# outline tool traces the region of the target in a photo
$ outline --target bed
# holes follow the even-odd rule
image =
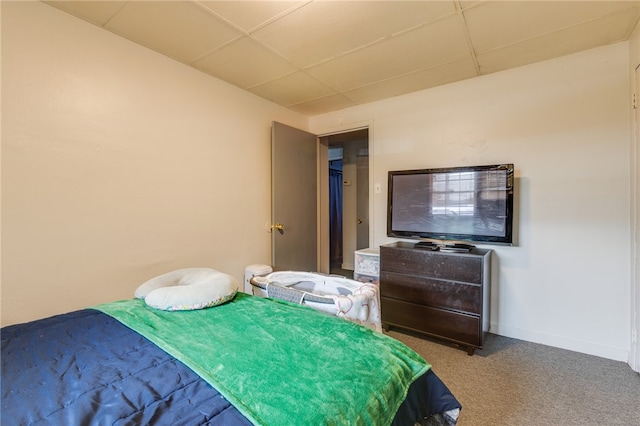
[[[27,323],[8,326],[1,329],[2,351],[2,422],[14,425],[62,424],[69,425],[294,425],[365,425],[455,424],[461,405],[422,358],[399,341],[363,326],[293,303],[238,293],[231,300],[206,309],[171,311],[152,308],[140,299],[123,300]]]

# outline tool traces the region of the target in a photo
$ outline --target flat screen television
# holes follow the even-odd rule
[[[399,238],[490,243],[511,245],[513,242],[514,164],[489,165],[394,171],[388,172],[387,236]]]

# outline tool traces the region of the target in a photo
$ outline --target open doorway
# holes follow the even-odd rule
[[[329,243],[330,273],[353,278],[354,262],[354,251],[369,247],[369,180],[368,129],[365,128],[342,133],[324,136],[329,151],[328,155],[329,195]]]

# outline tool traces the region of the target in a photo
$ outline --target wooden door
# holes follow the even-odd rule
[[[318,143],[316,135],[273,121],[272,127],[272,266],[274,270],[318,271],[318,228],[317,224],[318,208],[318,158]]]

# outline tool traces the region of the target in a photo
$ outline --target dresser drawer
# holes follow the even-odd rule
[[[396,325],[466,344],[474,345],[478,347],[482,347],[482,335],[480,317],[445,311],[444,310],[402,301],[381,297],[381,303],[382,323],[392,325]]]
[[[383,270],[380,279],[380,293],[381,297],[410,301],[416,304],[423,304],[429,306],[461,311],[479,315],[482,311],[482,286],[472,284],[463,284],[455,282],[390,272]]]
[[[483,283],[483,261],[482,257],[463,253],[459,254],[445,253],[419,250],[392,249],[382,246],[380,251],[381,255],[380,259],[381,263],[380,269],[387,272],[406,273],[411,270],[411,275],[420,275],[477,284]]]
[[[470,356],[475,348],[481,348],[485,334],[489,328],[491,276],[491,250],[476,248],[464,253],[425,250],[417,247],[412,243],[400,241],[380,246],[380,290],[382,322],[386,325],[402,327],[466,345]]]

